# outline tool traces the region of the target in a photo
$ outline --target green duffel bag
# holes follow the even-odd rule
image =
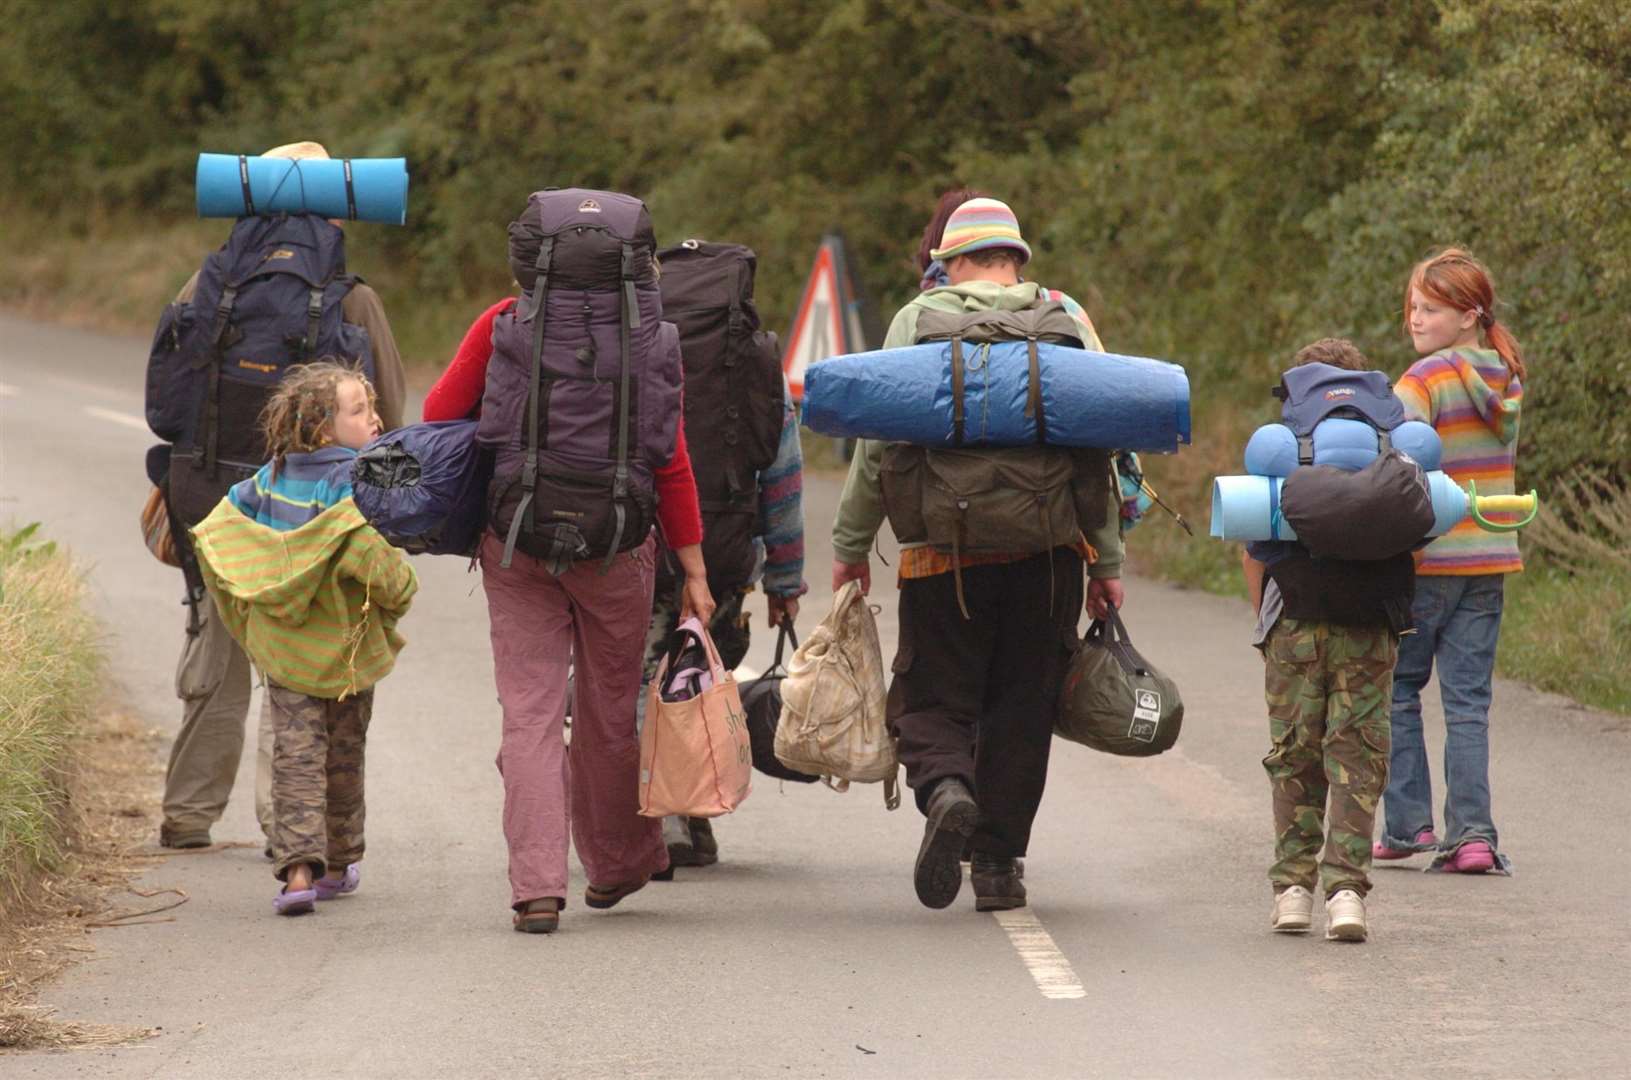
[[[1133,647],[1118,612],[1112,609],[1108,621],[1093,621],[1068,666],[1059,699],[1054,729],[1056,735],[1106,753],[1127,756],[1153,756],[1172,747],[1179,736],[1184,708],[1176,683],[1144,659]]]

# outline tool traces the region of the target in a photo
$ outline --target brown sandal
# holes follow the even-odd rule
[[[650,881],[650,874],[628,883],[606,886],[588,885],[585,894],[585,902],[588,907],[599,909],[609,909],[626,897],[643,888]]]
[[[519,932],[532,933],[552,933],[558,928],[560,911],[562,904],[561,898],[543,897],[526,902],[516,908],[513,918],[514,929]]]

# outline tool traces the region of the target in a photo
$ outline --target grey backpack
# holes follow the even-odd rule
[[[1069,664],[1059,698],[1054,729],[1056,735],[1099,751],[1122,756],[1153,756],[1173,747],[1179,735],[1185,709],[1176,684],[1135,651],[1117,610],[1111,609],[1108,621],[1094,620]]]

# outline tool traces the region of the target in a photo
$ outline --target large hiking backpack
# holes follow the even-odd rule
[[[616,554],[644,543],[656,519],[654,472],[672,459],[679,429],[682,370],[677,329],[664,321],[653,261],[654,233],[646,205],[627,194],[575,189],[537,191],[509,230],[511,271],[525,291],[518,305],[493,320],[493,355],[488,367],[477,440],[497,453],[488,498],[490,526],[505,541],[504,566],[517,548],[545,562],[557,574],[581,559],[601,559],[607,568]]]
[[[1105,525],[1110,481],[1109,450],[1045,446],[1046,426],[1041,421],[1038,342],[1061,342],[1079,346],[1079,325],[1058,301],[1046,301],[1024,310],[962,313],[923,312],[917,326],[918,341],[951,341],[954,434],[952,446],[943,449],[893,443],[885,449],[880,474],[884,506],[894,532],[900,543],[924,543],[954,556],[983,553],[1038,553],[1076,542],[1080,533]],[[963,448],[964,388],[973,348],[993,341],[1028,341],[1029,393],[1026,411],[1037,418],[1038,446],[1004,448]],[[957,582],[961,604],[961,574]]]
[[[703,550],[711,590],[718,597],[743,586],[751,579],[756,559],[753,541],[758,525],[758,474],[772,465],[778,450],[785,409],[782,369],[776,335],[763,330],[752,296],[757,255],[748,247],[691,240],[658,252],[663,315],[678,327],[684,371],[686,440],[698,491],[704,529]],[[658,592],[670,592],[676,582],[666,559],[659,565]]]
[[[146,417],[153,432],[176,447],[169,464],[167,494],[173,514],[186,527],[200,523],[233,484],[253,474],[268,457],[258,421],[264,404],[290,367],[327,355],[358,364],[372,380],[372,351],[365,329],[343,322],[341,304],[359,279],[345,272],[343,231],[310,213],[239,219],[223,247],[204,260],[191,301],[167,306],[155,333],[146,376]]]

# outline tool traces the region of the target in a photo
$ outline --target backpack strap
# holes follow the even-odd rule
[[[616,522],[613,536],[601,568],[602,575],[609,571],[620,548],[626,526],[629,479],[629,423],[631,367],[631,331],[641,325],[637,294],[634,282],[634,250],[632,244],[625,241],[621,246],[621,268],[623,317],[619,322],[620,378],[617,453],[613,484],[613,506]]]
[[[1029,371],[1029,383],[1025,416],[1035,420],[1037,431],[1036,441],[1040,445],[1046,444],[1046,423],[1041,398],[1042,391],[1038,343],[1038,338],[1034,332],[1027,336]]]
[[[343,173],[349,220],[357,220],[357,210],[351,158],[346,158],[342,160]]]
[[[204,411],[204,442],[202,459],[195,457],[195,466],[204,468],[208,477],[214,479],[217,474],[220,405],[219,398],[221,368],[225,361],[225,350],[231,326],[231,318],[238,290],[236,285],[226,285],[217,304],[215,318],[211,328],[210,348],[202,351],[194,364],[208,364],[207,390]]]
[[[315,354],[320,330],[325,288],[315,287],[309,290],[307,314],[307,332],[304,341],[304,359],[311,359]]]
[[[238,155],[239,171],[243,202],[246,216],[253,216],[257,213],[255,203],[252,194],[246,155]]]
[[[964,444],[965,428],[965,381],[964,358],[961,334],[955,334],[950,338],[951,348],[951,372],[953,415],[953,447],[960,447]]]
[[[501,560],[501,567],[506,569],[510,566],[518,537],[524,526],[529,535],[534,531],[536,516],[534,497],[537,481],[539,449],[539,404],[547,299],[554,242],[554,236],[544,236],[535,264],[537,274],[534,289],[531,377],[528,386],[527,424],[528,436],[527,453],[522,472],[522,497],[513,516]]]

